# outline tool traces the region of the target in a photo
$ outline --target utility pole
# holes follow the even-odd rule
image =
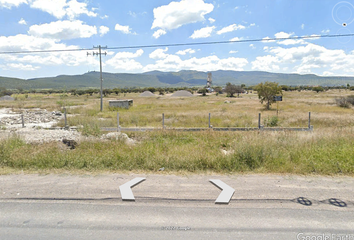
[[[102,90],[103,85],[102,70],[102,61],[101,56],[103,53],[106,57],[107,53],[107,52],[102,53],[101,50],[103,49],[107,49],[107,46],[103,47],[100,46],[102,45],[98,45],[96,48],[95,46],[92,48],[100,50],[97,52],[93,52],[92,54],[94,57],[95,55],[98,56],[99,54],[100,64],[100,96],[101,100],[100,105],[100,110],[102,113],[103,109],[103,88]],[[90,53],[87,53],[87,55],[91,55]]]

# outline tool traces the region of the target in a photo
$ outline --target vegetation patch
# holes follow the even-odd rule
[[[15,136],[0,142],[0,167],[21,170],[49,170],[60,169],[72,171],[80,170],[93,171],[97,170],[120,171],[138,171],[155,172],[163,166],[167,172],[181,172],[198,173],[208,171],[219,173],[281,173],[330,175],[337,174],[354,175],[354,133],[349,134],[345,131],[338,131],[334,133],[316,133],[278,132],[274,133],[264,132],[249,132],[245,133],[237,132],[196,132],[192,133],[184,132],[163,131],[159,132],[134,133],[134,137],[140,142],[133,146],[125,144],[124,141],[83,141],[73,150],[63,150],[61,143],[26,144]],[[231,154],[223,154],[222,149],[228,150]]]

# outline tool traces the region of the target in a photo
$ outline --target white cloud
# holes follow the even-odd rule
[[[195,53],[195,50],[194,50],[190,48],[187,49],[178,51],[177,53],[176,51],[176,54],[181,55],[186,55],[187,53],[191,54]]]
[[[100,36],[102,36],[108,33],[110,29],[106,26],[100,26],[99,30],[100,34]]]
[[[153,52],[149,54],[149,58],[154,59],[163,59],[168,57],[168,54],[164,53],[168,51],[168,50],[167,46],[165,49],[157,49],[153,51]]]
[[[329,71],[325,71],[321,74],[324,76],[334,76],[334,73]]]
[[[31,8],[39,9],[50,14],[59,19],[63,18],[66,14],[65,8],[67,5],[66,0],[36,0],[31,3]]]
[[[88,11],[87,6],[88,5],[84,2],[78,2],[75,0],[71,0],[71,1],[67,3],[66,13],[69,18],[69,19],[73,19],[83,14],[88,16],[91,17],[96,17],[97,15],[98,14],[91,11]]]
[[[208,20],[211,24],[215,22],[215,19],[211,18],[208,18]]]
[[[286,40],[277,42],[279,43],[277,44],[288,45],[302,44],[306,44],[306,42],[302,39],[288,39]]]
[[[306,42],[302,39],[284,39],[286,40],[279,41],[276,43],[283,45],[289,45],[302,44],[306,44]],[[294,35],[294,33],[290,33],[280,32],[275,34],[275,38],[284,38],[297,37],[292,35]]]
[[[309,38],[309,40],[315,40],[320,39],[320,35],[314,34],[313,34],[309,36],[313,38]]]
[[[67,0],[34,0],[34,1],[30,3],[31,8],[33,8],[41,10],[50,14],[59,19],[61,19],[66,16],[71,20],[83,14],[91,17],[95,17],[98,15],[92,11],[87,10],[87,4],[84,2],[77,2],[77,0],[71,0],[67,2]]]
[[[243,37],[239,38],[240,37],[235,37],[229,40],[230,41],[240,41],[244,39]]]
[[[29,64],[15,63],[9,63],[3,66],[2,67],[3,70],[7,70],[24,71],[34,71],[40,69],[40,67],[38,66],[33,66]]]
[[[219,59],[218,57],[214,55],[206,57],[198,58],[194,57],[189,59],[181,60],[180,56],[165,53],[169,50],[167,49],[159,49],[155,51],[148,56],[151,58],[156,59],[156,63],[146,65],[143,70],[146,71],[158,70],[163,71],[169,71],[190,70],[206,71],[223,70],[243,70],[243,67],[248,63],[247,59],[243,58],[236,58],[232,57],[223,59]]]
[[[63,44],[59,44],[57,43],[58,41],[54,39],[46,39],[22,34],[18,34],[20,35],[6,37],[4,36],[0,36],[0,50],[3,51],[27,51],[44,50],[61,49],[65,49],[65,45]],[[5,56],[8,57],[10,56]]]
[[[277,38],[288,38],[294,34],[295,33],[287,33],[283,32],[279,32],[274,35],[276,39]]]
[[[144,52],[142,49],[138,49],[135,53],[127,52],[119,52],[113,57],[116,59],[127,59],[136,58],[142,56]]]
[[[322,30],[321,33],[323,34],[327,34],[331,31],[328,29],[324,30]]]
[[[27,25],[27,23],[22,17],[18,23],[21,25]]]
[[[255,49],[257,48],[253,45],[255,44],[250,44],[249,47],[253,49]]]
[[[27,0],[0,0],[0,8],[4,8],[11,9],[13,7],[17,7],[22,4],[27,4]]]
[[[275,40],[268,40],[272,38],[270,38],[267,36],[268,37],[264,37],[262,41],[262,42],[266,43],[271,42],[275,42]]]
[[[205,27],[198,30],[195,30],[193,34],[189,37],[193,39],[201,38],[205,38],[210,37],[210,36],[212,32],[215,28],[215,26],[211,26],[213,27]]]
[[[255,23],[252,23],[248,26],[251,27],[252,27],[256,25]]]
[[[161,29],[160,29],[156,31],[155,31],[153,35],[153,37],[157,39],[161,36],[166,34],[166,31]]]
[[[126,71],[133,71],[140,70],[144,67],[140,63],[133,59],[133,58],[137,58],[141,56],[145,52],[141,49],[138,49],[135,53],[129,52],[119,52],[112,58],[106,61],[106,64],[115,68],[116,69],[120,69]]]
[[[305,24],[302,24],[301,27],[302,31],[305,27]]]
[[[128,26],[123,26],[119,24],[116,24],[115,26],[115,30],[123,32],[125,34],[136,34],[131,32],[131,28]]]
[[[228,52],[231,54],[234,54],[239,52],[237,51],[232,50]]]
[[[245,29],[246,27],[242,25],[233,24],[231,25],[230,25],[221,29],[222,30],[217,31],[217,34],[223,34],[225,33],[234,31],[239,30]]]
[[[167,5],[164,5],[153,9],[154,16],[154,20],[151,29],[158,28],[165,30],[170,30],[175,29],[187,24],[206,20],[205,19],[204,16],[209,13],[212,12],[214,8],[213,4],[206,3],[202,0],[182,0],[179,2],[171,2]]]
[[[310,43],[308,43],[304,46],[296,46],[289,48],[279,47],[266,48],[269,55],[257,57],[255,61],[252,62],[252,69],[255,69],[267,71],[278,71],[280,66],[286,72],[289,67],[290,71],[302,74],[309,73],[328,75],[351,75],[354,71],[354,52],[346,54],[344,50],[338,50],[328,49],[322,46]]]
[[[254,70],[269,71],[275,71],[279,70],[279,66],[277,65],[276,64],[280,62],[278,58],[274,56],[268,55],[266,56],[261,56],[257,57],[255,61],[251,62],[253,71]]]
[[[237,6],[234,8],[235,10],[239,9],[239,6]]]
[[[28,32],[30,35],[43,38],[62,39],[88,38],[93,35],[97,34],[97,28],[94,26],[90,26],[85,24],[81,21],[78,20],[72,21],[65,20],[63,21],[52,22],[48,24],[36,25],[31,26]]]
[[[140,70],[144,67],[138,62],[132,59],[118,59],[113,63],[114,62],[109,62],[111,63],[106,65],[110,65],[116,69],[120,69],[120,71],[127,72],[135,71]]]
[[[66,52],[46,53],[26,55],[27,54],[15,55],[0,55],[0,58],[4,60],[8,64],[17,64],[21,63],[23,66],[30,65],[34,64],[47,65],[53,65],[57,66],[61,65],[72,66],[77,66],[81,65],[90,66],[97,66],[98,62],[96,58],[88,57],[80,51],[75,52]],[[31,51],[67,49],[78,49],[78,46],[68,46],[62,43],[59,43],[59,40],[55,39],[44,38],[20,34],[19,35],[6,37],[0,37],[0,51]],[[30,67],[28,66],[26,68],[30,69]]]

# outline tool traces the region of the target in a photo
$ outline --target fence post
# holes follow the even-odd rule
[[[308,128],[311,132],[312,129],[311,122],[311,112],[309,112],[308,126]]]
[[[209,113],[209,128],[211,128],[211,113]]]
[[[258,122],[258,128],[261,129],[261,113],[259,113]]]
[[[67,121],[67,112],[65,107],[64,109],[64,116],[65,124],[65,128],[68,128]]]
[[[21,116],[22,124],[22,128],[24,128],[25,127],[24,122],[24,116],[22,112]]]
[[[162,113],[162,128],[165,129],[164,122],[164,113]]]
[[[119,112],[117,112],[117,132],[120,132],[120,128],[119,117]]]

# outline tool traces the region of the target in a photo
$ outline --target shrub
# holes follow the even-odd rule
[[[348,96],[347,99],[350,104],[354,106],[354,95],[350,95],[352,96]]]
[[[273,127],[278,126],[279,120],[280,119],[276,116],[272,116],[270,119],[268,116],[268,118],[264,120],[264,126],[269,127]]]
[[[314,88],[313,86],[312,91],[316,91],[317,93],[322,92],[325,90],[323,87],[319,86],[315,87]]]
[[[196,92],[203,95],[201,96],[206,96],[207,90],[208,89],[203,88],[201,89],[200,89]]]
[[[335,98],[337,99],[335,99],[336,103],[339,107],[346,108],[350,108],[352,104],[353,106],[354,104],[354,95],[346,97]]]

